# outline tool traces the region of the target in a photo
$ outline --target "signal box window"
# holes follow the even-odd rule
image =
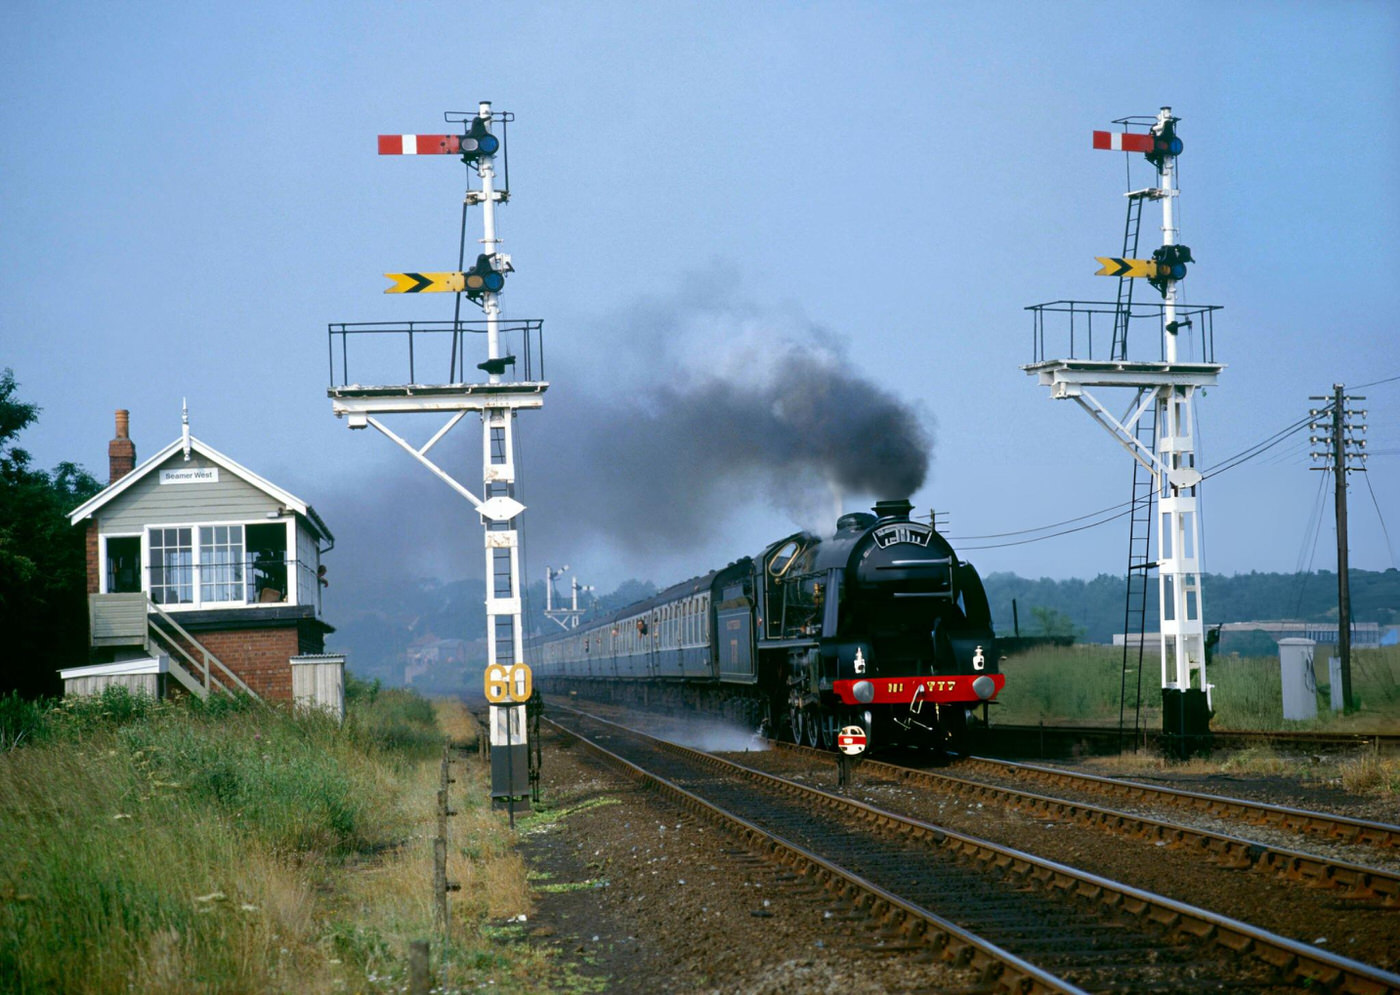
[[[189,528],[154,528],[149,531],[150,598],[157,604],[189,604],[194,602],[194,567],[193,530]]]
[[[141,591],[140,556],[140,536],[110,537],[106,539],[106,553],[107,573],[105,589],[107,593],[133,593]]]
[[[249,567],[247,600],[251,603],[284,603],[288,596],[287,528],[285,523],[279,523],[248,525],[245,531]]]
[[[200,601],[206,604],[242,600],[244,564],[243,557],[243,530],[241,526],[201,526],[200,531]]]

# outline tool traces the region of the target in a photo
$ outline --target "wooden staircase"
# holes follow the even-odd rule
[[[95,647],[140,647],[153,657],[167,656],[169,665],[169,674],[188,691],[203,700],[213,691],[244,694],[259,700],[255,692],[170,615],[141,592],[121,594],[89,594],[91,644]]]

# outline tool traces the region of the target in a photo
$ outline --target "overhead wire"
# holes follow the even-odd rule
[[[1318,491],[1299,555],[1295,570],[1296,592],[1294,617],[1301,615],[1301,608],[1309,579],[1312,575],[1316,553],[1317,543],[1321,533],[1321,527],[1326,505],[1326,484],[1331,474],[1330,469],[1324,469],[1320,476]],[[1305,567],[1302,559],[1307,553],[1307,562]],[[1307,538],[1310,531],[1311,539]]]
[[[1130,513],[1133,501],[1129,500],[1100,510],[1042,526],[992,534],[948,537],[957,540],[960,546],[970,551],[1017,546],[1077,533],[1108,524]],[[1204,480],[1234,468],[1268,451],[1281,443],[1290,435],[1307,426],[1311,419],[1310,415],[1289,425],[1263,440],[1226,458],[1220,465],[1210,468],[1201,475]],[[987,542],[977,545],[965,545],[970,541],[1010,538],[1028,536],[1001,543]],[[1059,528],[1092,518],[1100,519],[1074,528]],[[1042,532],[1048,533],[1043,535],[1033,535]],[[1047,530],[1060,529],[1052,532]]]
[[[1397,561],[1395,548],[1393,544],[1382,512],[1371,482],[1371,475],[1366,472],[1365,476],[1367,487],[1373,502],[1390,557],[1392,567],[1400,566]]]

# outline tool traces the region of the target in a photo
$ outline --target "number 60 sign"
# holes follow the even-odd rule
[[[525,663],[517,663],[508,667],[501,664],[492,664],[485,669],[484,680],[485,697],[491,704],[501,704],[507,702],[524,703],[530,698],[532,691],[532,676],[530,668]]]

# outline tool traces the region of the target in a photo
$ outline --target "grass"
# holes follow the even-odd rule
[[[1346,715],[1330,712],[1325,649],[1317,654],[1319,709],[1316,721],[1286,723],[1282,716],[1282,693],[1278,658],[1229,656],[1215,657],[1208,670],[1216,714],[1212,724],[1217,729],[1269,730],[1286,728],[1363,734],[1400,731],[1400,646],[1353,651],[1352,678],[1356,711]],[[1008,679],[994,718],[1004,724],[1061,723],[1079,725],[1114,724],[1118,722],[1123,650],[1111,647],[1089,645],[1043,648],[1006,659],[1001,666]],[[1143,659],[1143,714],[1150,727],[1160,723],[1160,675],[1155,654]],[[1136,698],[1136,672],[1128,673],[1128,711],[1131,715]]]
[[[473,757],[454,765],[448,877],[463,883],[452,899],[452,945],[444,950],[434,930],[431,839],[437,834],[436,798],[444,742],[473,742],[477,731],[465,708],[371,685],[352,686],[344,725],[319,715],[296,715],[229,698],[169,703],[112,690],[98,698],[42,703],[0,698],[0,848],[0,992],[397,992],[406,981],[407,947],[413,939],[432,939],[440,989],[534,990],[552,971],[549,955],[526,948],[503,951],[491,928],[531,911],[529,884],[502,817],[488,806],[485,769]]]
[[[1169,771],[1174,774],[1232,774],[1253,777],[1278,776],[1342,787],[1353,794],[1387,799],[1400,798],[1400,758],[1359,755],[1281,753],[1268,746],[1255,746],[1233,752],[1221,758],[1194,758],[1183,760],[1168,758],[1148,752],[1084,758],[1080,761],[1088,768],[1102,774],[1131,776]]]

